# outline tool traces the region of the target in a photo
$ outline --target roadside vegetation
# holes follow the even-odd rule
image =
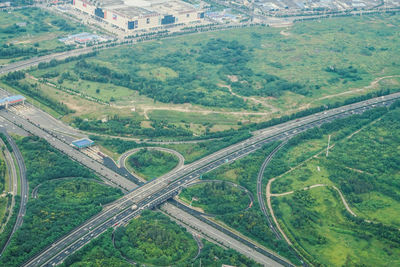
[[[115,230],[115,242],[116,248],[120,250],[125,257],[139,263],[163,266],[181,263],[195,257],[197,252],[197,246],[195,241],[192,236],[174,222],[171,222],[164,214],[148,211],[144,211],[138,219],[133,220],[125,227],[120,227]]]
[[[19,83],[37,84],[36,91],[43,97],[62,103],[73,112],[63,114],[63,120],[83,130],[108,134],[156,138],[163,136],[167,138],[201,136],[230,129],[237,129],[249,123],[266,121],[271,118],[293,113],[299,110],[333,103],[385,88],[395,90],[399,88],[397,44],[400,40],[395,28],[399,26],[399,15],[384,14],[359,17],[347,17],[297,23],[283,33],[278,28],[255,27],[197,34],[189,38],[183,37],[161,40],[104,50],[94,57],[83,58],[55,65],[40,65]]]
[[[258,242],[262,245],[285,257],[295,264],[301,264],[297,259],[290,251],[287,244],[282,240],[277,240],[275,236],[269,227],[266,219],[259,208],[258,200],[255,197],[253,206],[249,209],[232,213],[217,215],[215,218],[232,228],[240,232],[241,234]],[[273,143],[254,153],[230,164],[221,166],[221,167],[208,173],[203,175],[202,179],[207,180],[223,180],[232,182],[240,185],[252,192],[253,196],[257,196],[257,177],[259,169],[265,158],[277,145],[277,143]],[[231,204],[235,206],[236,202]]]
[[[399,263],[396,256],[400,251],[398,232],[400,223],[396,214],[400,207],[399,186],[400,164],[398,160],[400,156],[398,151],[400,122],[400,111],[398,102],[389,109],[379,108],[368,111],[363,114],[335,121],[320,128],[311,130],[294,138],[276,154],[265,172],[268,179],[276,179],[271,186],[272,198],[274,212],[285,233],[303,255],[312,263],[335,266],[350,265],[378,265],[383,262],[395,264]],[[347,211],[338,191],[334,190],[334,185],[340,190],[354,215]],[[328,158],[326,152],[329,135],[331,139]]]
[[[251,134],[247,131],[228,131],[220,134],[216,134],[214,138],[196,143],[168,144],[156,145],[158,146],[168,148],[176,151],[183,155],[185,159],[185,165],[194,162],[194,161],[210,154],[230,145],[251,137]],[[117,138],[109,138],[97,136],[90,136],[91,139],[95,141],[108,151],[119,155],[131,149],[149,146],[154,146],[154,144],[140,143],[133,141],[129,141]]]
[[[194,207],[200,207],[205,213],[219,215],[230,213],[234,213],[242,211],[249,207],[250,203],[250,200],[246,192],[241,188],[224,181],[222,182],[212,182],[195,185],[183,189],[179,196],[180,199]]]
[[[153,212],[145,211],[138,220],[144,220],[149,219],[152,224],[158,224],[157,229],[162,232],[176,235],[181,241],[182,237],[185,241],[190,243],[190,247],[184,249],[188,254],[189,250],[193,253],[184,260],[174,263],[174,266],[180,266],[184,267],[195,266],[199,266],[201,261],[202,266],[220,267],[223,264],[242,267],[253,266],[259,266],[258,264],[233,250],[229,249],[224,249],[203,239],[203,247],[199,256],[195,259],[197,252],[197,246],[191,236],[181,227],[171,221],[164,215]],[[114,247],[112,239],[113,235],[112,228],[105,233],[72,255],[67,258],[61,266],[70,266],[74,267],[83,266],[113,266],[117,267],[130,265],[124,258],[123,250]],[[115,238],[116,246],[118,247],[117,237],[125,239],[129,238],[127,234],[128,229],[118,228],[115,233]],[[132,244],[129,240],[126,246],[126,250],[132,251]],[[154,239],[161,239],[168,236],[163,235]],[[166,240],[164,243],[174,242],[174,240]],[[145,239],[144,245],[149,244]],[[166,247],[162,243],[161,248]],[[150,252],[160,250],[158,248]],[[128,225],[129,228],[134,221]],[[144,236],[147,230],[141,235]],[[148,248],[150,248],[154,245],[149,245]],[[157,222],[153,221],[155,217]],[[143,228],[146,225],[141,224]],[[135,249],[139,250],[139,246]],[[173,254],[177,254],[175,251]],[[153,264],[159,266],[159,264]]]
[[[95,214],[101,211],[102,205],[114,200],[122,195],[120,190],[108,187],[99,183],[94,175],[88,170],[51,147],[45,140],[35,137],[26,137],[15,140],[24,158],[27,170],[26,174],[31,192],[36,186],[40,185],[36,197],[30,194],[24,222],[15,234],[0,260],[0,266],[18,266],[38,252]]]
[[[14,9],[10,11],[5,10],[0,12],[0,65],[8,63],[12,61],[27,59],[34,56],[39,56],[47,54],[51,52],[61,52],[72,48],[76,46],[68,46],[58,40],[59,37],[74,33],[87,31],[87,28],[72,21],[68,21],[57,15],[39,8],[33,7],[26,7],[19,9]]]
[[[131,170],[147,180],[150,180],[161,176],[169,172],[177,166],[179,160],[176,156],[170,153],[162,151],[154,150],[142,149],[127,158],[126,160],[129,170]]]

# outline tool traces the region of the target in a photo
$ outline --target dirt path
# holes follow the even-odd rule
[[[342,202],[348,212],[355,217],[357,217],[357,216],[350,208],[347,202],[342,193],[337,187],[333,185],[319,184],[313,184],[315,185],[308,186],[303,188],[303,190],[308,190],[319,187],[331,187],[336,190],[339,194]],[[288,192],[276,194],[269,194],[270,197],[279,197],[289,195],[294,193],[294,191],[290,191]],[[268,191],[268,188],[267,189]]]
[[[257,99],[253,97],[246,97],[239,95],[234,92],[233,91],[230,85],[220,84],[218,84],[218,86],[228,88],[229,92],[234,96],[241,98],[245,101],[249,100],[257,104],[261,104],[261,105],[270,109],[272,114],[276,112],[280,110],[278,109],[272,105],[267,103],[266,102],[259,99]],[[261,99],[263,99],[262,97]]]
[[[350,94],[367,90],[368,89],[375,88],[381,80],[392,78],[396,78],[400,77],[400,75],[389,75],[391,76],[386,76],[377,78],[372,81],[368,86],[361,88],[357,88],[352,90],[339,93],[331,95],[326,95],[328,96],[321,97],[310,102],[306,105],[306,108],[309,108],[312,103],[322,100],[339,96],[344,95]]]
[[[276,180],[278,178],[273,178],[269,180],[266,188],[266,192],[267,204],[269,211],[274,222],[282,236],[288,244],[292,246],[293,245],[292,243],[281,228],[274,213],[271,202],[271,192],[270,194],[271,186],[272,182]]]
[[[281,35],[285,36],[289,36],[292,35],[284,30],[281,30],[280,33]]]
[[[239,112],[231,111],[233,112],[227,111],[223,111],[203,110],[192,110],[188,108],[170,107],[158,107],[146,106],[142,106],[139,108],[143,111],[144,117],[148,120],[149,120],[148,111],[157,110],[163,110],[174,111],[192,113],[197,113],[205,115],[212,114],[216,114],[237,115],[252,115],[263,116],[267,116],[271,114],[270,112],[255,112],[237,111]]]

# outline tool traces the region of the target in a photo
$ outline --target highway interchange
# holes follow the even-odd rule
[[[388,105],[392,99],[400,98],[400,93],[377,98],[322,112],[284,123],[255,132],[253,137],[221,150],[158,179],[149,182],[143,185],[128,175],[121,175],[113,171],[79,151],[72,148],[69,144],[71,137],[67,137],[67,131],[72,131],[75,137],[77,132],[65,127],[49,115],[37,109],[38,113],[33,117],[28,118],[16,112],[4,110],[0,111],[0,116],[32,134],[43,138],[56,148],[72,158],[93,170],[108,184],[122,188],[124,192],[130,192],[123,197],[110,205],[99,214],[95,216],[69,234],[53,244],[24,265],[26,266],[51,265],[60,263],[69,255],[112,226],[123,223],[140,214],[141,210],[159,205],[178,193],[185,184],[197,179],[203,174],[216,168],[223,164],[231,162],[247,155],[271,142],[287,139],[301,132],[338,118],[361,112],[381,103]],[[93,51],[93,48],[84,48],[14,63],[0,69],[1,73],[24,69],[52,59],[61,59]],[[53,126],[43,125],[37,120],[48,116],[54,121]],[[139,207],[135,211],[130,208],[134,203]]]
[[[286,139],[310,128],[319,126],[324,123],[372,108],[379,105],[388,105],[395,99],[400,98],[400,93],[368,100],[315,114],[268,128],[258,132],[254,137],[228,147],[184,167],[177,171],[166,176],[162,179],[157,179],[138,187],[131,182],[107,169],[103,168],[101,164],[85,158],[83,153],[70,147],[55,137],[51,137],[48,133],[20,117],[7,111],[1,111],[0,115],[14,123],[21,126],[26,130],[47,140],[54,146],[90,168],[95,168],[99,174],[109,172],[103,176],[118,184],[131,184],[130,190],[135,189],[111,205],[105,210],[60,240],[28,262],[25,266],[50,265],[61,263],[69,255],[74,252],[110,227],[126,222],[138,215],[144,209],[151,208],[160,204],[175,195],[188,183],[198,178],[203,174],[225,164],[243,157],[261,148],[268,143]],[[135,204],[138,208],[133,211],[130,207]]]
[[[188,184],[198,179],[205,173],[217,168],[222,165],[235,161],[261,148],[265,145],[277,141],[284,142],[297,134],[306,130],[337,119],[367,110],[376,106],[389,105],[395,99],[400,98],[400,93],[394,94],[369,100],[322,112],[271,127],[255,132],[253,137],[223,149],[188,165],[183,166],[164,176],[144,184],[126,174],[122,175],[104,166],[102,162],[96,161],[78,150],[74,149],[69,145],[71,140],[82,135],[78,131],[69,128],[44,112],[33,107],[38,112],[31,116],[26,116],[13,110],[0,110],[0,116],[9,122],[18,126],[32,134],[43,138],[56,148],[94,171],[109,185],[121,188],[127,194],[122,198],[108,205],[103,211],[45,249],[29,261],[23,266],[52,266],[60,263],[73,253],[110,228],[123,224],[140,214],[142,210],[158,206],[179,193],[180,190]],[[218,235],[220,239],[225,240],[231,247],[266,266],[292,265],[283,259],[268,253],[248,242],[241,240],[238,245],[234,240],[228,240],[230,234],[211,222],[206,223],[194,217],[190,217],[189,211],[174,207],[176,214],[184,219],[190,218],[193,223],[208,231],[210,235]],[[70,57],[92,52],[93,48],[88,47],[31,59],[10,64],[0,69],[0,74],[28,68],[53,59],[61,60]],[[16,224],[13,232],[22,224],[28,198],[28,185],[25,176],[23,160],[13,140],[12,144],[21,174],[21,206]],[[257,183],[257,197],[264,214],[268,218],[262,192],[262,175],[266,166],[274,154],[275,151],[267,157],[260,172]],[[271,229],[279,236],[274,230],[274,225],[268,220]],[[40,122],[42,120],[51,122],[51,126]],[[134,204],[137,208],[131,209]]]

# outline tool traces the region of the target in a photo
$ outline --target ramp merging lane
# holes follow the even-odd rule
[[[52,145],[83,164],[94,170],[101,175],[119,186],[123,186],[131,191],[122,198],[111,204],[104,210],[66,236],[62,238],[40,253],[23,266],[38,266],[42,265],[49,266],[60,263],[71,254],[111,227],[126,222],[139,215],[141,211],[159,205],[175,195],[188,183],[198,178],[203,174],[225,164],[241,158],[261,148],[268,143],[289,138],[301,132],[334,120],[367,110],[376,106],[388,105],[400,97],[400,93],[394,94],[357,103],[319,113],[271,127],[259,132],[256,136],[228,147],[184,167],[160,179],[153,180],[139,187],[132,182],[106,168],[99,163],[92,160],[82,153],[72,148],[67,144],[52,136],[46,131],[7,111],[1,111],[0,115],[35,135],[45,138]],[[131,209],[134,204],[138,208]]]
[[[24,162],[21,154],[15,142],[8,134],[5,130],[1,131],[4,133],[13,150],[12,154],[13,154],[18,167],[19,176],[20,182],[20,190],[21,198],[20,205],[16,221],[12,231],[8,239],[1,252],[2,254],[9,244],[13,235],[17,229],[21,226],[23,222],[23,218],[26,212],[26,205],[28,201],[28,183],[26,177],[26,171]],[[15,164],[12,160],[10,164]]]

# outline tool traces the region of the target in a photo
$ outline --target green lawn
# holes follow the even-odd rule
[[[150,180],[161,176],[167,173],[177,166],[178,162],[178,158],[174,155],[163,151],[143,149],[130,156],[126,160],[128,169],[136,173],[147,180]]]

